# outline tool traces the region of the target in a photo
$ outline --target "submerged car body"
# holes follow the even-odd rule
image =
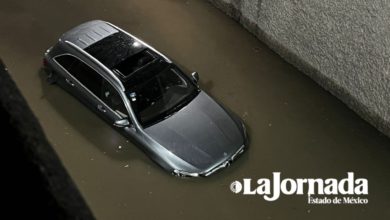
[[[197,86],[198,75],[194,73],[191,77],[186,75],[167,57],[138,38],[107,22],[98,20],[94,20],[82,24],[64,33],[56,44],[45,52],[44,64],[50,82],[57,83],[75,96],[111,124],[118,128],[120,132],[134,141],[156,162],[165,169],[177,176],[207,176],[222,168],[229,166],[232,161],[246,149],[247,139],[245,127],[242,121],[233,113],[225,109]]]

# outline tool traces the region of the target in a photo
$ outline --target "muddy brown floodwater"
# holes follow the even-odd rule
[[[0,55],[8,66],[12,76],[42,125],[47,136],[96,217],[100,219],[390,219],[390,141],[329,93],[277,55],[240,26],[206,1],[190,0],[186,1],[172,0],[117,0],[105,1],[3,0],[0,9]],[[199,71],[201,78],[201,87],[225,105],[240,115],[247,123],[251,140],[250,149],[229,168],[208,178],[198,179],[181,179],[171,176],[156,165],[137,148],[67,93],[56,86],[48,86],[40,69],[43,52],[57,40],[61,33],[78,24],[93,19],[105,19],[138,36],[165,53],[189,71]],[[346,177],[348,171],[355,172],[355,176],[367,178],[369,182],[369,205],[308,205],[306,196],[283,196],[275,202],[265,202],[261,196],[246,196],[234,194],[229,190],[230,182],[247,177],[255,179],[263,177],[269,178],[277,171],[281,172],[283,177],[301,178],[318,177]]]

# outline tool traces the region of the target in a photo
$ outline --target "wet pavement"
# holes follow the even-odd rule
[[[11,74],[43,127],[46,134],[95,215],[99,219],[254,219],[390,219],[390,213],[390,139],[381,134],[352,111],[306,76],[283,60],[236,23],[205,1],[154,0],[140,1],[133,0],[95,1],[51,1],[15,1],[5,0],[0,8],[0,55],[8,66]],[[171,176],[156,165],[142,152],[75,99],[57,86],[49,86],[40,70],[43,52],[54,43],[64,31],[82,22],[94,19],[107,20],[140,37],[182,65],[187,72],[196,71],[200,73],[202,88],[242,117],[246,122],[251,140],[250,149],[233,166],[208,178],[198,179],[181,179]],[[355,172],[355,176],[369,179],[369,205],[308,205],[306,196],[283,196],[275,202],[265,202],[262,197],[237,195],[230,192],[229,186],[232,181],[244,178],[271,178],[273,172],[281,171],[283,177],[302,178],[316,177],[329,178],[345,178],[348,171]]]

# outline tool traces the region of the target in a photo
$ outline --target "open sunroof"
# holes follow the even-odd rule
[[[112,68],[114,72],[118,74],[122,77],[126,78],[130,76],[134,73],[144,68],[150,64],[157,60],[157,57],[150,51],[146,49],[142,51],[127,58]]]

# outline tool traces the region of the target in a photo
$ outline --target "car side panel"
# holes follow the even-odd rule
[[[71,74],[66,70],[58,63],[55,60],[52,67],[58,76],[57,83],[63,88],[74,96],[87,106],[93,111],[99,115],[104,119],[111,124],[116,120],[121,118],[111,110],[108,106],[92,93]],[[107,112],[103,112],[98,109],[98,106],[102,106]]]

